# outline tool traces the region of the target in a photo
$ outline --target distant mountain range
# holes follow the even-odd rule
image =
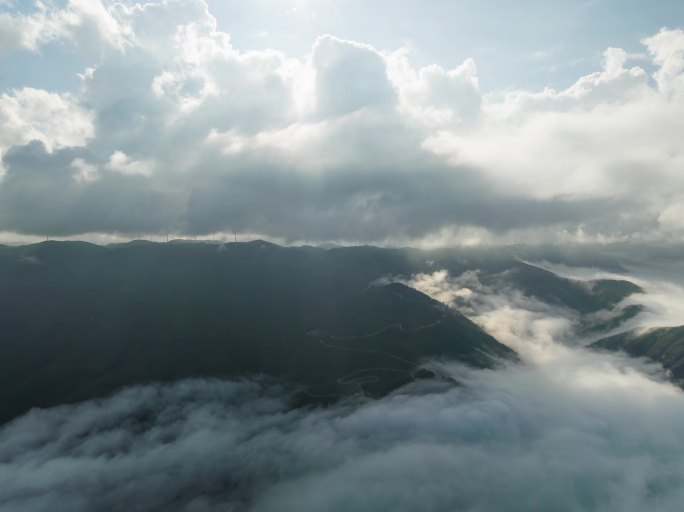
[[[35,406],[44,407],[102,396],[124,386],[192,377],[235,377],[264,374],[292,383],[297,403],[324,402],[355,393],[380,396],[418,378],[431,376],[421,365],[426,360],[451,358],[482,369],[517,360],[517,355],[458,312],[401,283],[376,284],[381,277],[408,276],[445,269],[455,276],[474,269],[483,285],[511,287],[527,296],[586,315],[610,309],[640,288],[628,281],[602,280],[588,284],[563,278],[524,262],[507,252],[473,249],[428,251],[366,247],[283,247],[262,241],[223,244],[185,243],[164,244],[138,241],[106,247],[80,242],[49,242],[17,247],[0,246],[0,384],[5,391],[0,410],[0,422],[8,420]],[[592,323],[585,328],[595,331],[607,330],[638,311],[619,311],[603,324]]]

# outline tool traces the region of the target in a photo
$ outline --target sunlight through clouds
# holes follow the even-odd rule
[[[678,239],[683,233],[676,216],[682,199],[681,149],[684,39],[680,28],[663,29],[640,39],[641,56],[615,45],[602,49],[602,65],[563,88],[516,89],[488,92],[482,90],[482,63],[469,56],[453,66],[416,62],[414,41],[387,49],[338,34],[319,34],[310,40],[307,54],[293,56],[276,48],[244,49],[236,44],[204,0],[162,0],[145,4],[69,1],[2,13],[10,52],[54,50],[54,45],[86,50],[93,64],[80,72],[80,91],[59,92],[33,87],[6,90],[0,97],[0,113],[7,120],[0,129],[0,151],[8,180],[0,186],[0,199],[28,178],[28,143],[40,141],[55,162],[70,154],[64,173],[77,161],[99,168],[116,167],[109,160],[120,153],[145,167],[126,167],[131,194],[152,190],[165,195],[173,215],[145,227],[155,233],[172,231],[194,234],[241,231],[294,242],[306,231],[308,239],[423,244],[468,240],[574,240]],[[85,234],[85,229],[126,235],[132,223],[112,224],[98,208],[96,180],[81,180],[81,198],[93,207],[88,225],[65,224],[57,236]],[[39,210],[31,227],[14,222],[28,206],[15,198],[3,207],[0,229],[28,234],[48,232],[49,218],[41,226]],[[298,1],[277,4],[297,12],[333,8],[325,3]],[[303,226],[299,205],[315,204],[323,213]],[[10,27],[25,26],[30,40],[16,40]],[[267,198],[275,204],[268,215],[255,206]],[[68,189],[54,183],[45,193],[69,195]],[[274,196],[270,186],[277,179],[281,193]],[[33,197],[40,204],[64,200]],[[312,180],[308,172],[315,167],[319,179]]]

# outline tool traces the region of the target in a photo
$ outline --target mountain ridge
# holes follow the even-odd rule
[[[127,385],[195,377],[231,378],[262,373],[287,380],[313,397],[342,396],[359,392],[378,397],[412,381],[424,360],[453,359],[483,369],[518,360],[515,353],[458,312],[415,290],[397,283],[378,285],[377,279],[390,275],[412,275],[444,268],[454,275],[476,268],[485,284],[511,286],[547,302],[586,313],[612,307],[638,288],[616,281],[605,281],[610,293],[596,294],[592,288],[518,261],[512,255],[476,250],[444,250],[388,249],[369,246],[332,248],[285,247],[260,240],[225,244],[138,243],[104,247],[83,242],[48,242],[0,249],[0,331],[4,334],[0,349],[0,384],[13,391],[0,412],[0,421],[5,421],[36,405],[42,407],[102,396]]]
[[[591,344],[590,348],[603,351],[621,351],[633,357],[644,357],[661,364],[668,373],[680,386],[684,386],[684,325],[672,327],[656,327],[645,330],[633,330],[603,338]]]

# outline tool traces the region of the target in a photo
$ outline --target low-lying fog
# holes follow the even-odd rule
[[[0,510],[18,512],[50,510],[55,512],[156,510],[213,511],[447,511],[680,511],[684,502],[684,392],[666,381],[659,366],[619,355],[592,352],[582,347],[590,340],[573,338],[574,315],[508,291],[494,293],[479,283],[476,272],[454,277],[442,271],[413,277],[410,284],[442,301],[459,304],[463,312],[519,353],[525,363],[494,370],[475,370],[445,361],[428,364],[437,372],[460,383],[420,381],[379,401],[351,400],[325,409],[289,410],[286,390],[275,382],[196,380],[126,389],[110,398],[29,413],[0,429]],[[629,277],[647,292],[628,300],[648,307],[629,327],[684,324],[684,290],[680,284],[632,267]],[[583,278],[595,277],[597,271],[565,268],[553,270]]]

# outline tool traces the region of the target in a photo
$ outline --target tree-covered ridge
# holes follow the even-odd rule
[[[643,356],[660,363],[671,375],[677,382],[684,382],[684,326],[672,327],[653,328],[646,331],[631,331],[604,338],[592,344],[591,347],[598,350],[617,351],[622,351],[637,358]]]
[[[502,360],[517,360],[511,351],[458,312],[403,284],[377,284],[379,278],[445,269],[453,275],[476,269],[483,282],[512,287],[538,299],[586,313],[612,306],[637,288],[618,281],[607,281],[588,286],[521,262],[503,251],[471,250],[418,251],[413,249],[284,247],[261,241],[227,244],[142,242],[106,247],[79,242],[46,242],[28,246],[0,248],[0,385],[9,391],[0,411],[0,419],[6,420],[34,406],[47,406],[101,396],[126,385],[195,377],[234,377],[261,373],[288,380],[301,388],[304,397],[324,400],[358,392],[377,397],[426,374],[418,369],[426,359],[456,359],[477,367],[492,367]]]

